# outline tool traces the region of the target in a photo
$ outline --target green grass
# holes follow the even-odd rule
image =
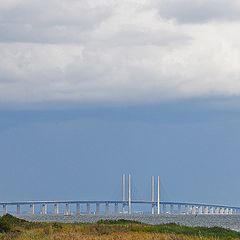
[[[130,221],[122,219],[114,221],[112,220],[102,220],[93,224],[86,224],[76,223],[72,224],[54,223],[34,223],[19,219],[10,215],[6,215],[0,218],[0,239],[8,240],[13,239],[25,240],[34,239],[61,239],[65,240],[72,239],[113,239],[112,236],[124,235],[124,238],[118,238],[121,239],[132,239],[132,236],[137,234],[140,240],[142,236],[153,236],[153,238],[143,238],[146,239],[164,239],[169,236],[175,236],[175,238],[166,238],[167,239],[208,239],[214,240],[219,239],[229,240],[234,239],[240,239],[240,233],[238,232],[218,227],[209,228],[205,227],[190,227],[173,224],[151,225],[143,224],[136,221]]]
[[[171,233],[179,235],[179,234],[183,235],[192,236],[197,236],[213,238],[226,239],[240,239],[240,233],[235,231],[218,227],[206,228],[208,227],[191,227],[183,226],[172,223],[173,224],[167,224],[157,225],[151,226],[153,225],[144,225],[140,227],[138,226],[134,226],[134,224],[131,228],[131,231],[138,231],[154,233]]]
[[[179,225],[174,223],[157,225],[152,225],[142,224],[138,222],[125,220],[120,219],[122,220],[115,220],[117,221],[109,220],[102,220],[97,223],[98,224],[103,227],[106,225],[109,227],[114,226],[120,226],[122,230],[126,229],[126,226],[128,231],[135,232],[158,233],[166,233],[179,235],[194,236],[211,238],[224,239],[240,239],[240,233],[232,230],[219,227],[213,227],[209,228],[205,227],[190,227]]]

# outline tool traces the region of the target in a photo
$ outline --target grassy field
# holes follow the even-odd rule
[[[135,222],[131,222],[123,220],[115,221],[103,221],[93,224],[70,224],[48,223],[32,223],[21,220],[10,215],[4,215],[0,220],[0,240],[7,240],[13,239],[22,240],[41,240],[39,239],[48,240],[142,240],[140,239],[149,240],[193,240],[202,239],[200,240],[210,239],[214,240],[219,239],[240,239],[240,233],[233,231],[220,228],[209,228],[195,227],[197,228],[181,226],[175,224],[155,225],[148,225]]]

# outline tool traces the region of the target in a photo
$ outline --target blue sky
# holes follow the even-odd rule
[[[240,113],[238,109],[220,109],[215,105],[209,106],[212,101],[208,100],[184,101],[158,104],[130,106],[84,106],[72,109],[24,110],[1,110],[0,115],[0,129],[1,163],[0,188],[2,200],[49,199],[119,199],[121,195],[121,173],[131,173],[133,177],[134,191],[134,198],[150,198],[150,175],[160,175],[162,179],[162,196],[164,200],[196,201],[239,205],[238,179],[240,131],[239,133]]]
[[[70,0],[2,0],[0,6],[0,160],[1,167],[0,182],[0,200],[81,199],[120,199],[121,173],[132,173],[134,188],[134,198],[150,198],[150,183],[151,175],[161,175],[163,200],[190,201],[240,205],[238,187],[240,124],[239,98],[240,94],[240,31],[240,7],[239,0],[103,0],[82,1]]]

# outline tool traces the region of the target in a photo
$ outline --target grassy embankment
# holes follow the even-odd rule
[[[195,227],[197,228],[181,226],[175,224],[157,225],[148,225],[135,222],[131,222],[123,220],[115,221],[101,221],[95,224],[70,224],[48,223],[32,223],[13,217],[10,215],[6,215],[0,219],[0,240],[8,240],[12,239],[21,240],[38,240],[42,239],[47,240],[122,240],[142,240],[140,239],[149,240],[199,240],[205,240],[210,239],[214,240],[219,239],[240,239],[240,233],[220,228],[209,228]]]

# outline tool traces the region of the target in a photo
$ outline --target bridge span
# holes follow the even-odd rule
[[[0,202],[0,214],[12,213],[17,215],[24,214],[31,214],[33,215],[38,214],[45,215],[50,214],[57,215],[61,214],[68,215],[77,214],[75,215],[84,214],[93,214],[98,215],[103,214],[108,215],[113,214],[117,215],[122,214],[151,213],[152,215],[167,214],[189,214],[194,215],[198,214],[227,215],[233,215],[240,214],[240,207],[223,205],[210,204],[194,203],[184,202],[162,201],[160,199],[160,176],[157,177],[157,201],[155,198],[155,179],[152,175],[151,194],[151,201],[137,200],[132,200],[131,179],[131,175],[128,176],[128,181],[126,184],[126,177],[123,173],[122,180],[122,200],[79,201],[29,201],[7,202]]]
[[[10,202],[0,202],[0,205],[2,214],[12,213],[17,215],[26,214],[39,214],[44,215],[48,214],[57,215],[62,214],[66,215],[93,214],[98,215],[103,214],[108,215],[115,214],[113,215],[126,214],[140,214],[144,212],[136,211],[137,212],[132,211],[134,205],[138,205],[141,209],[149,209],[149,211],[145,210],[145,213],[156,214],[188,214],[197,215],[195,214],[233,215],[240,214],[240,207],[236,207],[223,205],[207,204],[196,203],[176,202],[160,202],[160,212],[157,211],[158,202],[135,200],[131,201],[131,204],[127,201],[121,201],[108,200],[104,201],[32,201]],[[22,208],[25,211],[21,211]]]

